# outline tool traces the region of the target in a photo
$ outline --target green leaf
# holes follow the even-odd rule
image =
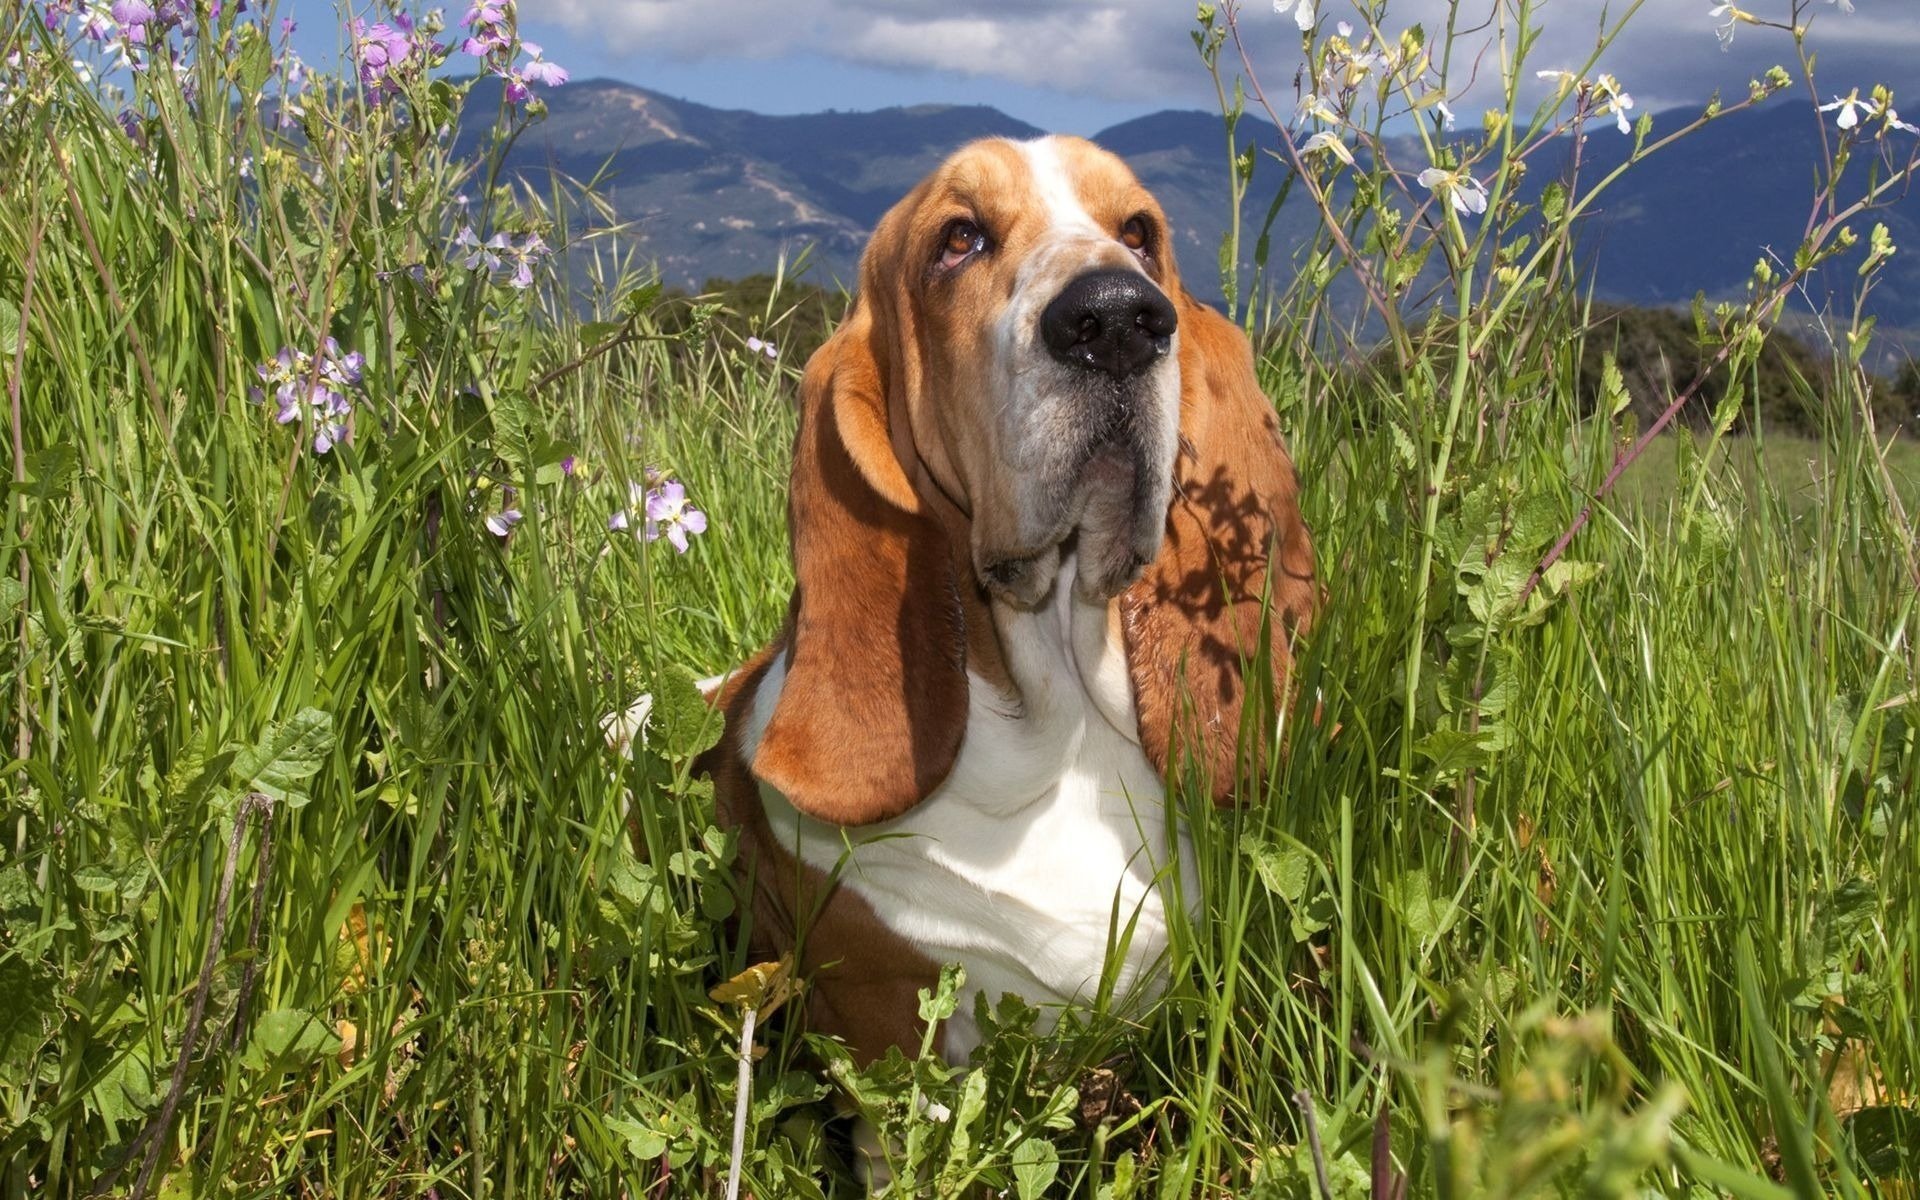
[[[288,720],[271,725],[256,745],[239,752],[232,767],[244,786],[268,795],[292,808],[301,808],[311,799],[303,784],[319,771],[334,744],[333,719],[329,713],[310,707],[301,710]]]
[[[233,70],[241,92],[247,95],[258,95],[273,72],[273,53],[267,37],[259,25],[252,23],[239,24],[236,30],[239,41],[239,49],[233,64]]]
[[[1269,844],[1250,831],[1241,838],[1241,850],[1247,855],[1263,885],[1271,892],[1291,902],[1300,900],[1306,893],[1312,871],[1312,856],[1304,847],[1297,844],[1281,847]]]
[[[1019,1200],[1035,1200],[1045,1194],[1057,1175],[1059,1163],[1058,1152],[1051,1143],[1039,1138],[1027,1138],[1017,1145],[1010,1156]]]
[[[93,893],[107,893],[119,890],[121,882],[119,876],[103,865],[91,865],[74,870],[71,878],[74,884],[82,890]]]
[[[931,1024],[950,1018],[957,1009],[959,992],[965,980],[965,970],[957,964],[949,963],[943,966],[935,989],[919,989],[918,1015],[921,1021]]]
[[[144,1046],[136,1045],[132,1050],[119,1057],[95,1082],[88,1095],[88,1106],[110,1126],[135,1121],[156,1105],[160,1098],[154,1089],[152,1070]]]
[[[1438,729],[1423,738],[1414,746],[1415,752],[1433,762],[1433,775],[1438,780],[1445,780],[1467,771],[1480,769],[1489,763],[1491,751],[1498,748],[1498,737],[1492,730],[1473,731],[1454,729]]]
[[[1877,1178],[1888,1181],[1920,1179],[1920,1109],[1891,1106],[1874,1106],[1859,1110],[1847,1120],[1847,1129],[1853,1142],[1854,1154],[1861,1164]]]
[[[342,1040],[318,1017],[304,1009],[282,1008],[266,1013],[256,1022],[241,1061],[244,1066],[256,1070],[292,1068],[338,1052]]]
[[[1633,401],[1625,383],[1624,377],[1614,356],[1610,353],[1603,354],[1601,387],[1602,399],[1609,419],[1617,418]]]
[[[1747,1034],[1775,1133],[1784,1175],[1796,1194],[1805,1198],[1826,1194],[1819,1181],[1811,1129],[1806,1118],[1806,1110],[1790,1089],[1781,1045],[1766,1016],[1767,1006],[1760,990],[1751,937],[1743,932],[1735,946],[1735,971],[1747,1023]]]
[[[53,1031],[58,1017],[55,977],[40,970],[37,965],[15,955],[0,955],[0,997],[5,997],[5,1003],[0,1004],[0,1083],[22,1086],[28,1083],[32,1061]]]
[[[1390,881],[1383,897],[1387,904],[1419,939],[1426,941],[1438,937],[1451,925],[1458,914],[1458,908],[1449,897],[1434,896],[1425,868],[1415,868]]]
[[[628,1153],[637,1160],[644,1162],[652,1162],[664,1155],[668,1146],[668,1139],[663,1132],[634,1120],[623,1118],[607,1118],[605,1124],[608,1130],[621,1138]]]
[[[701,692],[691,671],[678,664],[670,664],[661,671],[652,688],[653,706],[648,719],[648,743],[675,760],[690,759],[712,746],[718,740],[723,728],[722,717]]]

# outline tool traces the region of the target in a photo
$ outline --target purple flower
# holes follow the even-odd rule
[[[362,20],[356,19],[352,24],[353,51],[362,85],[376,101],[399,92],[403,85],[397,71],[413,54],[415,45],[408,31],[383,22],[369,26]]]
[[[263,403],[269,388],[276,402],[275,423],[284,425],[307,419],[314,423],[314,451],[324,455],[347,438],[352,404],[347,392],[361,383],[365,357],[358,352],[342,353],[336,339],[327,337],[317,356],[283,346],[273,358],[255,367],[261,386],[251,390],[251,399]]]
[[[524,518],[522,512],[515,508],[509,508],[500,512],[487,516],[484,521],[485,526],[489,532],[500,538],[506,538],[514,526]]]
[[[778,360],[778,350],[773,342],[754,336],[749,336],[744,343],[750,352],[763,354],[770,360]]]
[[[571,477],[574,473],[576,466],[576,457],[570,453],[564,457],[561,462],[561,466],[563,477]]]
[[[506,269],[512,271],[507,284],[518,289],[526,289],[533,284],[533,268],[549,249],[537,233],[526,234],[516,242],[509,234],[497,233],[482,243],[471,226],[463,226],[455,236],[455,248],[468,251],[461,264],[469,270],[478,269],[493,273]]]
[[[494,66],[494,72],[506,80],[505,92],[510,103],[523,104],[532,97],[532,84],[538,83],[544,86],[558,86],[568,81],[569,75],[566,69],[542,59],[542,48],[535,43],[525,42],[521,47],[533,56],[531,61],[519,67]]]
[[[472,5],[462,24],[473,32],[462,42],[462,51],[484,59],[491,59],[497,56],[510,57],[515,36],[513,6],[503,0],[480,0]]]
[[[650,542],[664,535],[680,554],[687,552],[689,536],[703,533],[708,525],[706,515],[687,502],[684,486],[679,481],[669,481],[646,495],[643,539]]]
[[[116,30],[116,23],[107,7],[97,1],[90,3],[81,18],[80,27],[81,36],[87,40],[99,42],[104,41],[112,37]]]

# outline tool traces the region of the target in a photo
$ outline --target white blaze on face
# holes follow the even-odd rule
[[[1007,302],[992,323],[987,445],[1000,473],[1006,504],[974,506],[974,559],[983,576],[1003,579],[1006,595],[1025,605],[1037,601],[1052,584],[1059,544],[1086,512],[1085,475],[1090,396],[1086,369],[1056,360],[1042,335],[1042,315],[1073,281],[1093,271],[1127,271],[1152,280],[1140,257],[1121,243],[1116,200],[1100,204],[1101,190],[1127,184],[1124,168],[1101,151],[1067,139],[1048,137],[1012,144],[1024,169],[1020,224],[1007,236],[1020,255]],[[1136,439],[1147,456],[1135,466],[1154,476],[1170,476],[1176,439],[1179,389],[1176,353],[1128,385],[1138,410]],[[1131,527],[1158,537],[1157,517],[1115,511],[1101,526]],[[1168,484],[1164,482],[1137,494],[1142,507],[1164,508]],[[1023,560],[1031,564],[1014,575],[995,573],[994,564]],[[1107,580],[1105,570],[1085,578]]]

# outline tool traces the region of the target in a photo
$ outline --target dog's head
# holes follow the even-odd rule
[[[1285,679],[1288,632],[1309,614],[1313,599],[1311,550],[1296,508],[1294,476],[1240,331],[1181,289],[1164,212],[1120,159],[1078,138],[982,141],[958,150],[887,214],[868,243],[855,310],[805,370],[790,508],[796,579],[783,693],[755,753],[754,773],[807,813],[845,825],[888,819],[923,799],[949,771],[967,723],[967,645],[979,645],[989,596],[1023,609],[1049,600],[1064,552],[1077,556],[1073,588],[1081,601],[1112,604],[1126,643],[1143,747],[1162,769],[1179,746],[1208,756],[1224,789],[1233,783],[1245,665],[1268,628],[1274,678]]]

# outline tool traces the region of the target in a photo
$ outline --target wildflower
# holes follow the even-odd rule
[[[642,538],[650,542],[664,535],[679,553],[685,553],[688,548],[688,536],[703,533],[707,526],[707,515],[687,503],[684,486],[679,481],[669,481],[647,494]]]
[[[1854,88],[1845,99],[1836,97],[1832,103],[1820,106],[1819,111],[1824,112],[1839,110],[1837,125],[1842,130],[1851,129],[1859,123],[1862,115],[1873,115],[1874,109],[1870,102],[1860,100],[1858,89]]]
[[[1826,0],[1831,4],[1836,4],[1841,12],[1850,13],[1855,12],[1853,0]]]
[[[1326,149],[1347,165],[1354,165],[1354,160],[1350,151],[1336,134],[1330,131],[1323,131],[1313,135],[1301,147],[1299,152],[1303,155]]]
[[[524,103],[532,97],[531,85],[536,83],[551,87],[566,83],[570,76],[566,69],[543,59],[541,46],[531,42],[522,42],[522,49],[532,56],[532,60],[520,67],[495,71],[506,80],[506,95],[509,102],[517,104]]]
[[[1455,128],[1455,115],[1445,101],[1445,99],[1435,101],[1435,106],[1443,118],[1443,129],[1449,131]]]
[[[503,252],[508,249],[509,244],[505,233],[497,233],[483,244],[470,226],[465,226],[456,234],[455,243],[457,247],[471,251],[461,262],[466,269],[483,269],[489,272],[497,271],[503,265]]]
[[[1314,28],[1316,17],[1316,0],[1274,0],[1274,10],[1277,15],[1285,16],[1291,11],[1298,27],[1303,32],[1309,32]]]
[[[537,233],[526,234],[517,241],[504,232],[499,232],[482,242],[470,225],[464,225],[455,235],[455,248],[468,252],[461,265],[470,270],[483,270],[490,274],[506,269],[512,270],[507,284],[517,289],[526,289],[533,284],[532,268],[549,252],[549,248]]]
[[[572,454],[568,454],[562,460],[560,465],[563,477],[570,477],[574,474],[576,467],[576,457]]]
[[[745,342],[746,347],[750,352],[762,354],[770,360],[778,360],[778,350],[774,343],[755,336],[749,336]]]
[[[1920,127],[1900,120],[1897,111],[1889,105],[1884,111],[1888,129],[1898,129],[1909,133],[1920,134]]]
[[[548,248],[538,234],[528,234],[511,252],[514,264],[514,271],[508,282],[511,287],[524,290],[533,284],[532,267],[546,253]]]
[[[1545,81],[1556,81],[1559,91],[1563,94],[1570,88],[1578,85],[1581,77],[1571,72],[1554,69],[1544,69],[1536,72],[1536,78]]]
[[[1417,181],[1439,195],[1446,195],[1455,210],[1462,215],[1484,214],[1488,204],[1488,197],[1483,185],[1465,172],[1450,172],[1438,167],[1431,167],[1418,174]]]
[[[108,12],[128,42],[142,45],[151,44],[163,38],[170,29],[183,25],[194,16],[189,0],[157,0],[157,5],[146,0],[113,0]]]
[[[1729,2],[1722,2],[1709,11],[1709,17],[1719,22],[1715,31],[1723,50],[1730,46],[1737,23],[1754,23],[1754,16]]]
[[[117,25],[107,5],[101,0],[93,0],[86,8],[81,17],[80,26],[80,34],[84,39],[101,43],[111,38],[117,30]]]
[[[361,84],[374,101],[399,93],[402,85],[398,72],[414,53],[414,40],[409,31],[384,22],[369,26],[362,20],[356,19],[351,24],[352,52],[358,67]]]
[[[1339,123],[1340,117],[1317,94],[1309,93],[1297,103],[1295,113],[1295,123],[1298,124],[1308,119],[1314,119],[1331,123]]]
[[[477,0],[461,23],[473,32],[461,43],[463,51],[476,57],[487,58],[510,50],[514,39],[512,5],[502,0]]]
[[[524,518],[522,512],[516,508],[510,508],[490,515],[484,519],[485,528],[496,537],[504,538],[508,536],[514,526]]]
[[[642,484],[628,480],[629,504],[628,508],[617,511],[610,516],[608,522],[608,531],[619,532],[631,529],[631,511],[643,509],[647,498],[647,490]],[[651,475],[650,467],[647,474]]]
[[[1613,115],[1618,129],[1623,134],[1631,134],[1631,126],[1625,114],[1634,107],[1634,100],[1619,84],[1616,78],[1609,74],[1601,74],[1593,86],[1593,95],[1601,99],[1601,103],[1596,110],[1602,116]]]
[[[270,388],[278,405],[275,422],[284,425],[307,419],[314,423],[314,452],[323,455],[348,437],[347,419],[353,409],[346,393],[361,384],[365,357],[358,352],[342,353],[336,339],[327,337],[316,356],[283,345],[274,358],[258,365],[255,370],[262,386],[251,390],[255,402],[265,402],[265,389]]]

